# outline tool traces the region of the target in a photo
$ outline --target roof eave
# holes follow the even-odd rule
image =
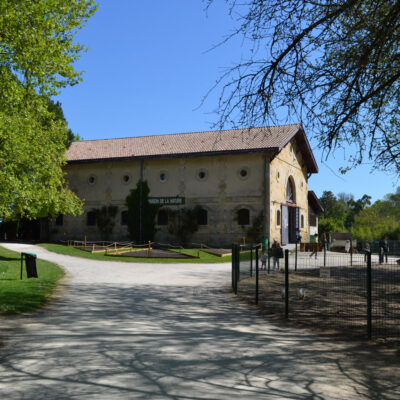
[[[252,149],[219,151],[207,152],[178,153],[174,154],[163,154],[147,156],[139,156],[117,157],[102,158],[90,159],[68,160],[66,165],[83,164],[93,163],[108,162],[114,162],[135,161],[157,159],[185,158],[189,158],[211,156],[226,155],[266,153],[277,153],[281,150],[277,147],[270,147],[268,148]]]

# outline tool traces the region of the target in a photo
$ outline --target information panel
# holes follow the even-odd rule
[[[184,205],[185,203],[185,198],[183,197],[149,197],[149,203],[155,205]]]

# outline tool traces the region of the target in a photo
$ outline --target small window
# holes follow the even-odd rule
[[[162,209],[158,211],[157,220],[157,225],[164,226],[168,225],[168,211],[164,209],[164,210]]]
[[[281,225],[281,214],[280,210],[277,210],[276,215],[276,225],[279,226]]]
[[[58,226],[63,226],[63,216],[62,214],[58,216],[55,220],[55,225]]]
[[[128,184],[130,182],[131,178],[129,174],[124,174],[122,177],[122,181],[124,184]]]
[[[164,171],[162,171],[159,176],[159,178],[161,182],[165,182],[167,179],[167,173]]]
[[[250,221],[250,214],[248,209],[240,209],[237,213],[238,220],[238,224],[241,225],[249,225]]]
[[[316,215],[312,214],[310,214],[309,217],[309,225],[313,227],[316,227],[317,225],[317,220]]]
[[[207,210],[203,209],[200,209],[198,215],[197,214],[197,219],[198,225],[207,225],[208,223],[208,215]]]
[[[126,210],[121,212],[121,225],[123,226],[127,226],[128,224],[128,211]]]
[[[87,223],[86,221],[87,226],[95,226],[96,224],[96,213],[92,211],[89,211],[87,214]]]
[[[238,171],[238,176],[239,178],[244,180],[248,178],[249,174],[249,169],[246,167],[241,167]]]
[[[304,228],[304,215],[301,215],[301,228]]]
[[[88,179],[88,183],[91,185],[94,185],[96,182],[96,177],[94,175],[90,175]]]
[[[203,181],[207,179],[208,177],[208,171],[206,169],[202,168],[197,171],[197,176],[196,176],[198,180]]]

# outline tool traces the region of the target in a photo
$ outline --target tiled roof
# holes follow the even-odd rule
[[[267,151],[278,152],[287,144],[294,135],[300,134],[308,143],[300,124],[267,127],[187,133],[124,138],[80,141],[73,143],[67,152],[67,158],[69,163],[127,160],[132,159],[165,158],[208,155],[230,153],[246,153]],[[316,168],[315,161],[309,148],[311,156]]]

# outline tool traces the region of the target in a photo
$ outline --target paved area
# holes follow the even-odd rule
[[[6,340],[0,351],[0,399],[22,399],[220,399],[400,399],[400,367],[392,354],[362,343],[346,343],[334,341],[328,336],[316,336],[308,331],[276,325],[265,320],[254,310],[250,310],[223,289],[230,279],[230,265],[168,264],[157,265],[93,261],[54,254],[38,247],[8,243],[6,247],[14,250],[35,252],[41,258],[55,262],[64,267],[68,274],[58,297],[45,309],[33,315],[3,320],[1,334]]]

